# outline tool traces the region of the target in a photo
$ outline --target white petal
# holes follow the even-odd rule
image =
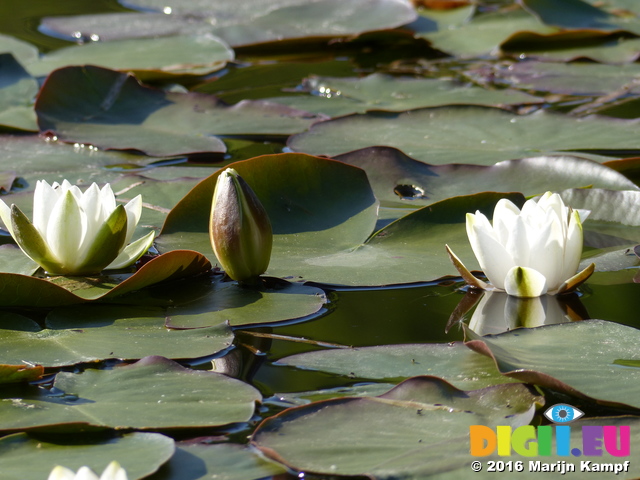
[[[127,480],[127,476],[125,470],[121,467],[119,463],[115,461],[112,461],[103,472],[99,480]]]
[[[84,466],[79,469],[77,473],[76,472],[75,480],[100,480],[95,473],[92,472],[88,467]]]
[[[509,269],[515,265],[510,255],[502,244],[495,238],[493,229],[487,228],[488,222],[483,214],[467,214],[467,231],[470,242],[475,255],[484,273],[492,284],[499,289],[504,289],[504,280]]]
[[[142,211],[142,202],[141,195],[138,195],[130,201],[125,205],[125,210],[127,214],[127,233],[125,239],[125,245],[129,243],[132,237],[138,223],[140,219]]]
[[[102,204],[103,214],[104,219],[108,218],[111,213],[116,208],[116,204],[115,195],[112,190],[110,184],[106,183],[103,187],[100,192],[100,196]]]
[[[58,184],[54,183],[54,186],[50,186],[45,180],[37,181],[34,193],[33,210],[33,224],[43,237],[46,235],[46,232],[53,208],[61,196],[61,187],[53,188]]]
[[[7,231],[15,238],[13,231],[11,217],[11,208],[2,200],[0,200],[0,217],[4,224]]]
[[[523,217],[518,215],[511,227],[511,232],[506,244],[505,245],[505,249],[510,255],[512,261],[511,266],[517,265],[526,266],[530,264],[530,246],[531,236],[528,230]]]
[[[62,466],[56,466],[51,472],[47,480],[75,480],[75,475],[73,471],[69,469]]]
[[[501,199],[496,205],[494,209],[493,222],[493,228],[496,234],[496,238],[504,245],[507,243],[511,230],[511,226],[515,220],[520,214],[520,209],[510,201],[506,199]]]
[[[561,278],[561,274],[564,255],[564,240],[562,236],[562,229],[558,221],[554,221],[555,214],[551,212],[545,225],[541,227],[536,238],[531,246],[531,261],[529,265],[546,277],[548,289],[553,289],[558,287],[565,279]]]
[[[580,219],[579,212],[573,211],[570,215],[566,243],[564,250],[563,263],[562,270],[560,275],[563,282],[575,275],[578,269],[582,253],[583,239],[583,231]]]
[[[516,266],[509,270],[505,279],[505,289],[508,294],[518,297],[536,297],[547,293],[546,278],[539,272],[532,268],[522,267]]]
[[[80,264],[83,260],[79,256],[79,248],[83,239],[86,227],[86,219],[72,193],[68,190],[58,201],[52,210],[48,228],[46,234],[46,240],[54,256],[67,268]]]

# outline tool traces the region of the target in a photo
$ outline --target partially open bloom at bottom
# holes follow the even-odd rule
[[[99,478],[92,470],[85,466],[81,467],[76,474],[70,469],[60,466],[56,466],[49,475],[48,480],[128,480],[126,472],[116,461],[112,461],[105,469]]]
[[[518,297],[535,297],[546,294],[559,294],[573,290],[593,273],[595,265],[591,264],[581,272],[576,273],[581,258],[583,242],[582,221],[589,213],[578,211],[566,206],[559,195],[548,192],[537,201],[529,199],[521,210],[509,200],[501,199],[494,208],[493,224],[479,211],[474,214],[468,213],[466,219],[467,234],[474,253],[484,273],[490,281],[491,286],[474,277],[451,250],[446,247],[454,265],[466,282],[478,288],[501,290]]]

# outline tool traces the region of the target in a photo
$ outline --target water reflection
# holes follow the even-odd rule
[[[469,292],[460,303],[450,318],[449,328],[461,322],[465,315],[478,303],[468,323],[469,328],[479,335],[496,334],[502,333],[519,327],[530,328],[587,319],[589,315],[576,294],[556,296],[546,295],[533,298],[522,298],[514,297],[502,292]]]

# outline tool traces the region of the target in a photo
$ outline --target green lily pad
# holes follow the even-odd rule
[[[138,78],[148,80],[183,74],[207,74],[224,67],[226,63],[234,58],[234,53],[224,42],[209,33],[200,35],[186,35],[105,42],[93,42],[59,49],[44,55],[36,62],[25,65],[29,72],[35,76],[44,76],[56,69],[72,65],[94,65],[125,72],[134,72]]]
[[[502,52],[506,54],[516,55],[522,58],[538,59],[546,61],[556,61],[567,62],[579,59],[589,59],[601,63],[618,64],[634,62],[640,57],[640,39],[628,34],[612,33],[596,30],[577,30],[575,31],[565,31],[546,34],[526,31],[516,33],[502,43],[500,47]]]
[[[489,212],[500,198],[507,197],[521,203],[522,195],[488,193],[454,198],[425,207],[406,216],[372,235],[377,218],[377,204],[362,170],[336,161],[298,154],[281,154],[264,156],[231,164],[258,195],[271,219],[274,235],[273,250],[267,275],[324,283],[354,286],[422,282],[457,274],[443,247],[447,242],[456,252],[460,251],[466,265],[473,270],[477,264],[468,247],[464,224],[466,213],[478,210]],[[209,250],[208,215],[217,173],[196,186],[169,214],[157,243],[159,249],[165,251],[190,246],[204,252]],[[213,253],[205,253],[214,262]]]
[[[259,392],[254,388],[238,380],[216,373],[187,369],[174,362],[163,357],[146,357],[132,365],[116,367],[112,370],[86,370],[81,374],[62,372],[57,374],[54,387],[64,394],[55,394],[35,389],[19,392],[6,391],[2,395],[6,400],[0,404],[0,417],[4,430],[22,429],[22,430],[54,426],[71,430],[80,429],[87,425],[116,428],[159,429],[187,427],[211,427],[228,425],[235,422],[246,422],[253,416],[256,402],[262,400]]]
[[[273,97],[268,100],[295,108],[316,113],[322,113],[333,117],[356,113],[363,113],[370,110],[400,111],[425,107],[459,104],[472,105],[488,105],[499,106],[541,103],[541,99],[511,90],[489,90],[477,87],[456,84],[446,80],[406,77],[396,77],[380,74],[373,74],[360,79],[350,78],[311,77],[306,84],[312,95],[300,96]]]
[[[246,101],[228,108],[213,96],[194,93],[168,93],[142,86],[132,76],[99,67],[87,66],[63,68],[52,73],[43,85],[35,106],[40,130],[53,132],[61,141],[87,143],[106,149],[135,149],[154,156],[163,156],[202,152],[224,152],[226,148],[221,140],[213,135],[235,135],[248,134],[283,135],[305,130],[313,122],[325,118],[279,105],[261,101]]]
[[[2,288],[0,288],[0,306],[10,306],[50,307],[82,303],[97,300],[104,300],[128,293],[162,281],[171,281],[203,273],[209,270],[211,266],[208,260],[197,252],[184,250],[170,252],[152,259],[132,274],[86,278],[82,277],[53,277],[51,281],[40,278],[11,273],[0,273]]]
[[[439,379],[432,377],[414,377],[402,383],[385,394],[378,397],[347,398],[316,402],[306,406],[291,408],[264,421],[252,436],[252,443],[268,456],[296,470],[331,475],[361,475],[376,478],[402,478],[412,475],[423,479],[430,474],[457,468],[469,459],[469,425],[510,425],[514,427],[527,424],[531,419],[537,403],[542,399],[534,395],[523,385],[501,385],[479,390],[464,392]]]
[[[327,301],[325,293],[320,289],[314,287],[291,283],[277,279],[267,279],[268,287],[259,289],[243,287],[234,282],[229,281],[225,282],[218,278],[209,284],[209,288],[202,290],[198,299],[183,305],[168,308],[166,314],[166,326],[170,328],[187,329],[206,327],[228,323],[233,326],[240,326],[258,323],[263,324],[296,319],[317,313]]]
[[[27,182],[27,190],[32,191],[37,180],[45,180],[51,183],[55,181],[60,182],[64,179],[69,180],[72,184],[89,185],[93,182],[100,183],[109,182],[123,174],[121,166],[126,165],[129,169],[133,168],[141,169],[151,162],[160,159],[147,157],[122,152],[97,150],[87,145],[71,145],[35,135],[0,135],[0,171],[12,171]]]
[[[635,78],[640,75],[640,65],[635,64],[621,65],[611,65],[582,62],[570,63],[555,63],[532,61],[510,64],[507,68],[501,67],[492,68],[487,72],[479,71],[480,75],[497,77],[514,88],[569,95],[603,95],[618,91],[629,93],[640,93],[640,85],[635,85]],[[470,76],[474,76],[473,70]]]
[[[346,349],[314,351],[290,356],[278,360],[275,364],[293,366],[303,369],[314,370],[340,375],[372,380],[399,381],[413,376],[429,375],[441,378],[460,389],[477,389],[513,381],[501,375],[489,361],[467,348],[461,343],[451,344],[420,344],[386,345]]]
[[[23,66],[38,59],[39,54],[38,49],[33,45],[27,42],[25,42],[14,37],[7,35],[0,34],[0,53],[9,53]]]
[[[486,191],[518,191],[529,197],[547,191],[560,191],[571,185],[578,187],[590,186],[615,190],[640,190],[635,184],[622,175],[609,168],[592,161],[572,156],[546,156],[504,161],[492,166],[445,164],[441,165],[428,165],[404,155],[401,151],[387,147],[370,147],[337,156],[337,159],[364,169],[382,206],[392,207],[407,206],[419,207],[462,194],[471,194]]]
[[[136,360],[146,356],[159,355],[176,359],[200,357],[212,355],[229,347],[233,339],[231,329],[223,324],[212,327],[189,331],[171,331],[165,328],[165,312],[163,308],[127,306],[88,305],[54,309],[46,318],[46,329],[42,329],[37,323],[30,319],[6,313],[2,314],[0,336],[5,346],[0,361],[4,363],[19,363],[23,361],[48,367],[57,367],[114,358]]]
[[[100,475],[109,463],[115,460],[126,470],[128,480],[141,479],[153,473],[174,454],[175,447],[172,439],[161,434],[136,432],[104,440],[82,443],[75,442],[71,444],[60,442],[45,441],[31,437],[24,433],[20,433],[3,437],[0,441],[0,468],[4,480],[41,480],[46,478],[55,466],[61,465],[76,472],[81,466],[87,466]]]
[[[286,469],[280,465],[256,454],[252,449],[236,444],[184,444],[178,443],[175,454],[152,478],[152,480],[203,480],[213,478],[217,480],[240,480],[259,479],[286,474]]]
[[[261,99],[278,96],[282,94],[283,89],[293,89],[302,83],[303,79],[311,75],[351,76],[354,72],[354,66],[349,62],[337,60],[318,62],[297,62],[258,64],[228,68],[229,71],[219,78],[194,86],[191,91],[216,95],[220,99],[228,103],[236,103],[245,99]]]
[[[500,109],[474,106],[450,106],[413,110],[401,113],[370,112],[366,114],[347,116],[315,124],[306,132],[289,137],[288,145],[292,150],[317,155],[331,156],[370,146],[381,145],[398,148],[411,157],[432,164],[458,163],[492,165],[498,161],[538,155],[556,151],[596,151],[612,153],[626,151],[640,152],[640,142],[628,132],[639,129],[637,123],[595,116],[578,119],[543,111],[528,115],[517,115]],[[562,137],[556,134],[562,130]]]
[[[532,329],[518,329],[503,334],[478,337],[471,331],[467,331],[470,339],[466,344],[470,348],[493,358],[502,373],[522,381],[539,385],[579,397],[592,399],[603,405],[639,408],[640,370],[614,363],[617,359],[635,360],[640,358],[637,348],[640,332],[634,328],[602,320],[585,320],[585,321],[546,326]],[[571,355],[567,355],[567,345],[571,345]]]
[[[586,28],[601,29],[606,28],[610,29],[616,27],[610,23],[612,16],[605,11],[581,0],[562,0],[553,2],[548,0],[518,0],[518,3],[541,20],[544,24],[565,28]]]
[[[81,37],[90,38],[93,34],[107,40],[126,38],[164,36],[193,31],[208,32],[218,36],[234,47],[245,45],[310,37],[342,37],[356,35],[366,31],[393,28],[413,21],[416,17],[415,10],[406,2],[394,0],[383,0],[372,4],[367,0],[356,0],[346,4],[337,0],[322,0],[310,3],[304,0],[288,0],[270,4],[268,8],[256,9],[254,2],[247,0],[221,0],[214,4],[198,0],[178,1],[135,0],[126,2],[129,8],[137,8],[147,12],[143,14],[129,13],[101,15],[87,15],[47,19],[43,22],[49,30],[68,35],[71,39],[74,32],[81,32]]]
[[[512,35],[520,31],[535,32],[542,34],[556,32],[557,28],[544,25],[532,15],[522,9],[512,9],[505,11],[499,11],[476,16],[469,22],[453,28],[421,35],[429,40],[434,47],[447,53],[463,58],[470,58],[497,54],[499,46]]]
[[[38,89],[37,81],[29,75],[11,54],[0,54],[0,77],[2,81],[0,85],[0,126],[7,127],[11,129],[30,131],[37,131],[38,129],[32,104]]]

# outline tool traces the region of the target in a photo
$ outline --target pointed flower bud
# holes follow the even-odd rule
[[[521,297],[536,297],[547,293],[554,294],[564,293],[576,288],[590,276],[594,269],[593,264],[576,274],[582,253],[583,241],[582,222],[589,212],[580,212],[564,205],[560,195],[547,192],[538,201],[528,200],[521,209],[505,198],[496,203],[492,223],[480,212],[467,214],[466,229],[473,251],[484,273],[492,285],[476,280],[453,253],[448,250],[453,262],[465,280],[473,286],[506,291],[510,295]]]
[[[81,467],[76,474],[70,469],[60,466],[56,466],[51,472],[47,480],[128,480],[126,472],[116,461],[112,461],[104,471],[100,477],[99,477],[86,466]]]
[[[234,169],[226,169],[218,177],[213,197],[209,229],[211,244],[214,252],[222,267],[229,277],[242,283],[252,283],[268,268],[272,246],[272,227],[266,211],[254,192]]]
[[[0,217],[22,251],[51,275],[91,275],[100,273],[104,269],[117,269],[129,266],[142,256],[152,244],[154,237],[153,232],[128,245],[141,215],[142,201],[139,195],[124,206],[116,204],[115,196],[108,183],[101,189],[94,183],[83,194],[77,186],[72,186],[66,179],[60,184],[54,182],[51,186],[45,180],[37,182],[34,194],[33,221],[29,220],[16,205],[8,206],[0,199]]]

